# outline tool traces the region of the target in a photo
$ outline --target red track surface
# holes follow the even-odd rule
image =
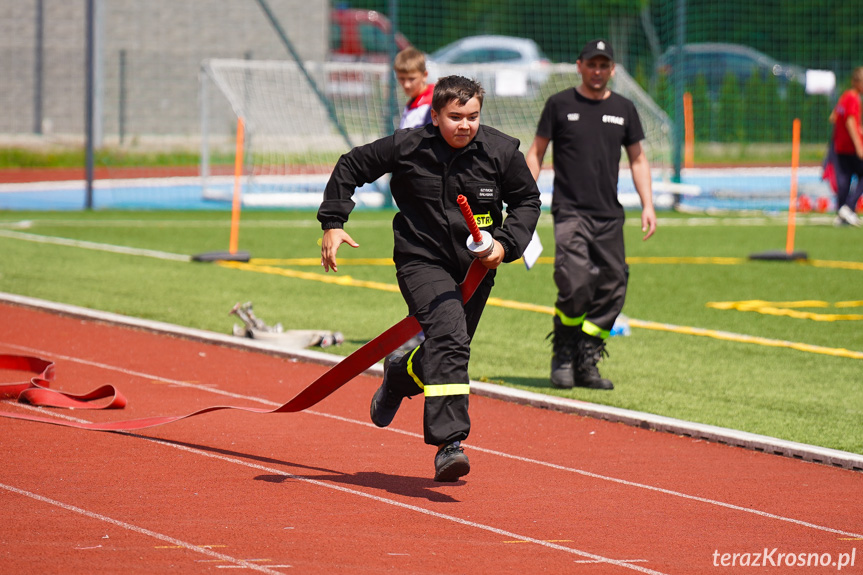
[[[432,482],[434,449],[421,443],[422,400],[405,401],[391,428],[378,429],[368,421],[368,403],[380,380],[361,375],[306,413],[265,415],[223,410],[134,434],[93,432],[0,418],[5,455],[0,476],[0,573],[202,573],[237,567],[269,573],[631,573],[834,573],[839,565],[812,566],[811,562],[844,562],[843,573],[863,573],[863,474],[476,396],[470,398],[473,429],[466,448],[473,467],[465,481],[446,485]],[[34,355],[57,362],[56,388],[79,393],[106,383],[117,385],[130,401],[125,411],[40,410],[4,401],[0,410],[100,421],[183,414],[214,404],[272,408],[287,401],[327,368],[264,355],[0,304],[0,353]],[[0,381],[23,380],[21,372],[0,372]],[[782,553],[811,564],[793,567]]]

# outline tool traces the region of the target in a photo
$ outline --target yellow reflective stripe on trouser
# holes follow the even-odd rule
[[[559,309],[555,306],[554,311],[555,313],[560,320],[564,326],[573,327],[580,326],[585,321],[586,313],[576,318],[571,318],[567,316]]]
[[[407,371],[410,376],[414,381],[420,389],[424,389],[425,386],[416,374],[413,369],[413,358],[416,352],[420,349],[418,345],[410,354],[408,358],[407,367]]]
[[[435,397],[461,395],[469,395],[470,391],[470,387],[469,384],[441,384],[439,385],[431,385],[425,386],[424,391],[425,397]]]
[[[585,320],[583,323],[582,329],[586,334],[603,339],[606,339],[610,337],[610,330],[604,330],[595,324],[589,321]]]

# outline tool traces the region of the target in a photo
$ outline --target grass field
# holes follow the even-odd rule
[[[863,344],[861,283],[863,279],[863,231],[852,228],[834,228],[828,216],[798,216],[795,247],[809,254],[807,263],[748,261],[749,254],[786,247],[785,217],[693,217],[663,212],[656,237],[642,243],[637,214],[629,214],[626,236],[631,275],[625,314],[632,319],[632,336],[611,338],[601,372],[615,382],[615,391],[553,390],[549,383],[551,311],[555,294],[552,275],[553,238],[550,218],[544,214],[539,230],[545,249],[540,263],[530,272],[519,262],[502,267],[473,346],[471,378],[863,454]],[[253,254],[252,265],[240,268],[107,251],[105,245],[188,255],[228,248],[229,216],[226,212],[98,212],[50,213],[0,212],[0,291],[13,293],[229,334],[235,318],[227,313],[237,301],[253,301],[256,314],[270,324],[280,322],[288,329],[329,329],[343,332],[347,341],[333,352],[345,355],[401,319],[407,311],[395,285],[389,212],[356,212],[347,227],[361,248],[342,247],[339,274],[323,274],[319,261],[320,230],[312,212],[246,211],[242,216],[239,247]],[[41,237],[77,240],[68,246],[34,241]]]

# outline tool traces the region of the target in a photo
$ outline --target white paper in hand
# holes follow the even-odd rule
[[[534,266],[542,251],[543,247],[536,231],[534,231],[532,238],[523,254],[523,259],[526,267],[529,271]]]

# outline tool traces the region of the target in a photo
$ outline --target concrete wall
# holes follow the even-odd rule
[[[99,91],[96,96],[100,113],[96,121],[105,142],[117,142],[122,127],[126,142],[153,136],[196,137],[200,132],[198,93],[200,61],[209,58],[291,59],[290,54],[256,0],[96,0]],[[0,73],[3,79],[0,95],[0,135],[43,134],[46,138],[83,137],[85,123],[86,49],[86,0],[0,0]],[[325,0],[266,0],[301,59],[324,61],[327,49],[329,1]],[[38,16],[41,6],[42,26],[41,114],[38,102]]]

